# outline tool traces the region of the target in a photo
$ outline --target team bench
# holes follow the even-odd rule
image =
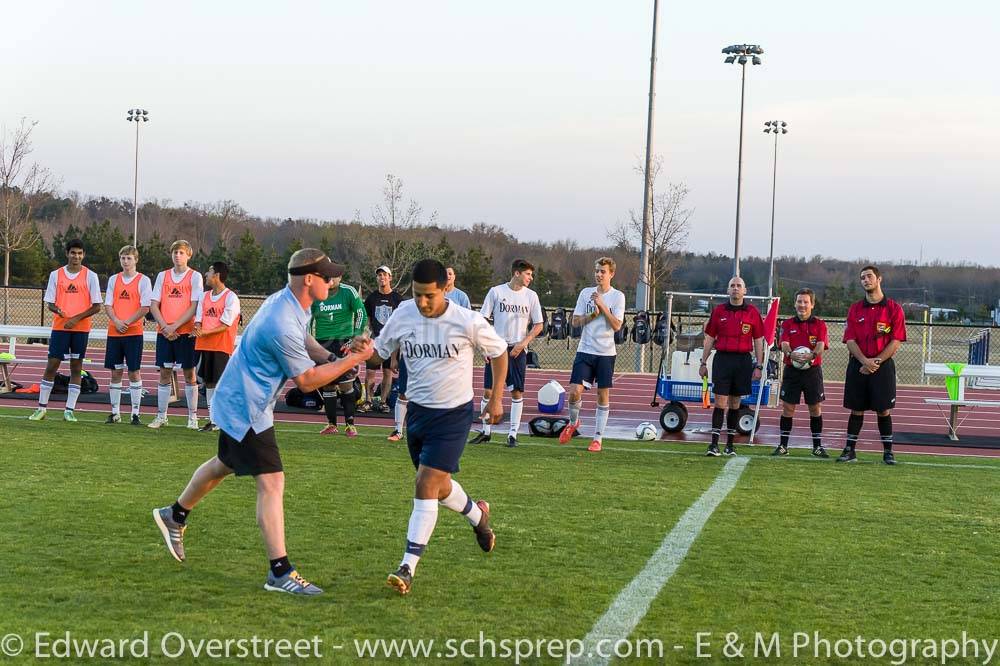
[[[924,398],[925,403],[937,405],[939,409],[945,406],[949,407],[948,417],[949,439],[958,441],[958,428],[965,419],[958,421],[958,412],[960,407],[968,407],[972,409],[979,407],[1000,407],[1000,400],[989,400],[967,399],[965,393],[968,378],[1000,379],[1000,366],[980,365],[966,365],[957,379],[957,393],[956,398]],[[953,370],[946,363],[925,363],[924,368],[924,374],[931,376],[955,377]]]

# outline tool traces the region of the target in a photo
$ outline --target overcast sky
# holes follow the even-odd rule
[[[140,139],[140,199],[209,202],[231,198],[259,216],[347,219],[379,202],[385,173],[399,175],[407,193],[450,225],[496,224],[523,238],[603,243],[607,229],[642,205],[642,181],[633,169],[644,154],[652,0],[592,1],[577,0],[300,2],[69,2],[0,0],[5,27],[0,45],[0,121],[12,127],[22,115],[37,121],[35,157],[62,179],[62,188],[88,195],[132,196],[134,127],[124,120],[127,109],[140,105],[151,113]],[[722,46],[753,42],[765,48],[764,64],[747,70],[742,254],[767,255],[771,205],[772,139],[761,132],[765,119],[785,119],[791,132],[779,141],[776,254],[780,254],[961,261],[1000,265],[1000,78],[994,58],[1000,3],[986,1],[715,2],[661,2],[654,146],[664,161],[664,180],[687,183],[693,215],[689,249],[733,253],[740,90],[739,66],[723,64]]]

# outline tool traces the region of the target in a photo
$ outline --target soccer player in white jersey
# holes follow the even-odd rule
[[[596,383],[598,388],[595,432],[588,450],[592,452],[601,452],[603,435],[606,428],[610,409],[610,391],[612,387],[616,352],[614,333],[622,327],[626,303],[624,294],[611,286],[616,267],[615,261],[608,257],[601,257],[595,261],[595,287],[586,288],[581,291],[572,316],[572,326],[583,326],[579,345],[573,364],[568,398],[569,404],[570,422],[560,434],[560,444],[568,443],[578,428],[582,399],[583,382]]]
[[[481,549],[487,553],[493,550],[496,539],[489,522],[490,505],[482,500],[472,501],[452,475],[459,470],[459,462],[474,418],[472,374],[473,355],[476,350],[489,358],[498,376],[507,376],[507,344],[479,313],[461,307],[446,299],[444,290],[447,280],[445,266],[432,258],[415,263],[412,275],[413,300],[404,301],[392,314],[375,341],[375,358],[387,359],[397,350],[407,367],[408,377],[406,391],[409,402],[406,420],[407,445],[416,473],[414,506],[409,520],[405,553],[397,570],[388,576],[386,583],[405,595],[411,590],[413,572],[436,526],[439,504],[464,516],[472,526]],[[497,390],[488,402],[486,409],[496,423],[502,416],[501,392]],[[352,344],[365,344],[363,338]]]
[[[534,266],[526,260],[516,258],[511,265],[511,281],[491,288],[485,298],[480,311],[485,318],[491,319],[498,334],[507,341],[509,358],[505,381],[498,390],[502,394],[504,385],[511,393],[510,425],[507,441],[507,447],[516,447],[523,406],[523,395],[527,363],[527,347],[542,331],[542,312],[537,293],[528,288],[534,277]],[[491,365],[486,363],[484,379],[484,394],[480,410],[484,410],[493,392],[494,377],[491,370]],[[489,419],[484,419],[483,429],[469,444],[476,444],[491,441],[491,425]]]

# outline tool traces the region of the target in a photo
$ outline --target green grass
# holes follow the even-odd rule
[[[401,555],[411,503],[413,471],[403,445],[385,442],[385,429],[364,429],[356,440],[317,437],[306,424],[278,427],[286,473],[286,520],[290,555],[303,574],[327,589],[322,598],[302,599],[261,591],[267,567],[254,515],[254,487],[251,479],[228,479],[192,513],[186,539],[188,562],[181,566],[168,556],[150,517],[151,508],[172,502],[198,464],[215,453],[215,438],[175,427],[162,431],[100,425],[97,414],[83,414],[75,427],[54,419],[35,424],[21,419],[27,410],[0,410],[0,501],[6,572],[0,579],[0,634],[46,632],[89,638],[128,638],[149,630],[154,661],[160,636],[174,630],[191,639],[262,637],[298,639],[320,635],[327,662],[352,661],[354,638],[477,638],[582,638],[643,565],[687,508],[710,486],[726,461],[701,458],[701,446],[609,441],[600,456],[527,438],[517,450],[488,446],[467,449],[458,478],[471,494],[491,501],[499,545],[490,556],[479,552],[466,521],[444,509],[408,597],[399,597],[383,585]],[[766,457],[769,449],[743,449],[754,456],[733,492],[721,504],[633,635],[664,640],[668,662],[707,663],[693,657],[694,632],[818,630],[833,637],[863,635],[883,638],[996,634],[1000,603],[996,588],[1000,531],[1000,461],[901,456],[896,469],[868,463],[844,467],[798,455],[776,461]],[[678,655],[670,649],[677,642],[689,647]]]

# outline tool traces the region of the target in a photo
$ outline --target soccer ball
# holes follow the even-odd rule
[[[651,441],[657,439],[659,435],[659,433],[655,425],[650,422],[642,422],[636,427],[635,434],[635,439],[643,441]]]
[[[812,364],[811,360],[803,361],[798,361],[792,360],[791,363],[794,367],[801,370],[805,370],[810,368]],[[804,346],[799,346],[793,350],[793,354],[796,353],[811,353],[812,350],[808,347]]]

